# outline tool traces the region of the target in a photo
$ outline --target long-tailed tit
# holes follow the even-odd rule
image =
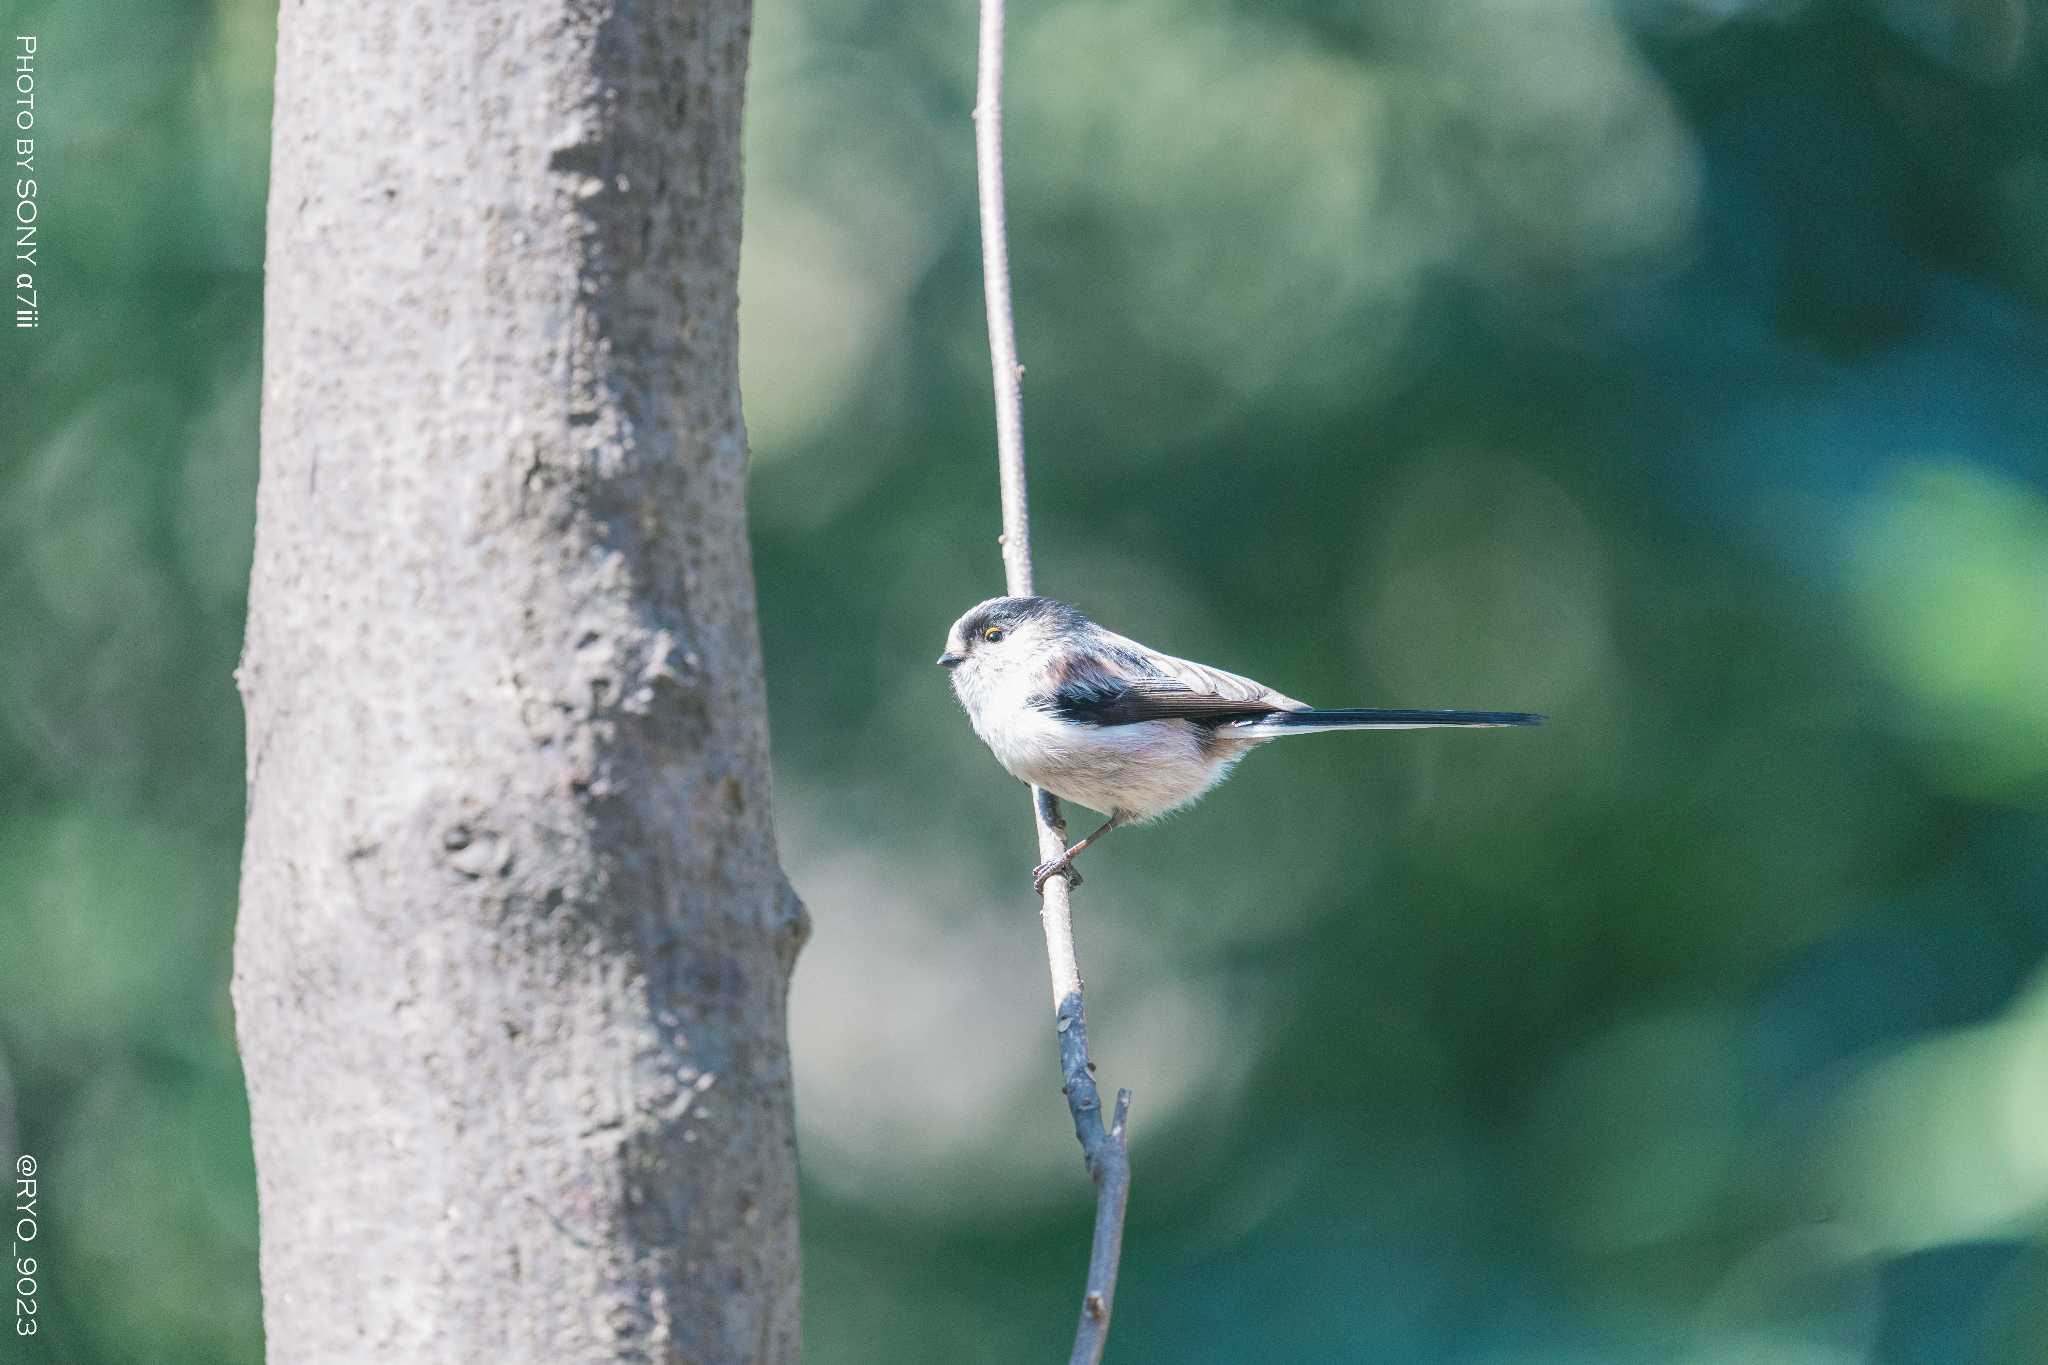
[[[1250,750],[1282,736],[1342,730],[1521,726],[1541,723],[1542,716],[1517,712],[1381,709],[1317,709],[1246,677],[1161,653],[1102,628],[1071,606],[1046,597],[998,597],[980,603],[955,621],[939,659],[976,732],[1008,772],[1045,793],[1107,813],[1104,825],[1032,871],[1035,889],[1056,873],[1080,883],[1071,860],[1113,828],[1154,819],[1201,798]]]

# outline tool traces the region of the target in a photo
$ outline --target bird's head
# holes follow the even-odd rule
[[[968,610],[952,625],[937,664],[950,670],[955,690],[963,695],[1018,672],[1038,668],[1054,655],[1062,636],[1087,622],[1076,610],[1050,598],[1008,596],[989,599]]]

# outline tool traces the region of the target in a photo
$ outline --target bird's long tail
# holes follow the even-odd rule
[[[1517,712],[1362,708],[1358,709],[1314,709],[1278,712],[1229,724],[1221,729],[1251,738],[1345,730],[1413,729],[1455,727],[1481,728],[1538,725],[1545,721],[1542,715]]]

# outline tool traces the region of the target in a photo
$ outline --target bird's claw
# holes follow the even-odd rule
[[[1034,890],[1042,895],[1046,882],[1056,875],[1065,874],[1070,889],[1079,887],[1083,881],[1082,876],[1065,855],[1043,862],[1033,869]]]

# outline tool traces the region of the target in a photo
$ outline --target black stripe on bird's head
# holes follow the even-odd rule
[[[1054,599],[1040,596],[1005,596],[986,600],[962,614],[949,633],[945,653],[937,660],[943,667],[956,668],[978,651],[999,645],[1016,632],[1035,626],[1045,626],[1056,632],[1085,627],[1088,621],[1078,610]]]

